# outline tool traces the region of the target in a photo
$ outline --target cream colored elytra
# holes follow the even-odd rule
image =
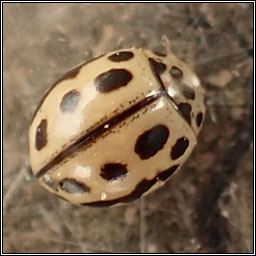
[[[161,173],[173,167],[179,168],[185,161],[191,153],[197,141],[198,134],[202,126],[205,110],[203,99],[203,90],[197,77],[187,64],[178,59],[170,50],[166,38],[167,52],[165,57],[160,56],[148,50],[140,49],[125,49],[109,53],[92,61],[80,65],[57,82],[48,92],[39,106],[33,119],[29,133],[29,139],[30,159],[32,171],[44,188],[74,204],[108,206],[131,201],[163,184],[168,177],[162,179]],[[163,125],[169,132],[167,138],[155,128]],[[117,77],[121,70],[132,75],[130,76]],[[114,61],[109,57],[114,55],[118,59]],[[136,152],[136,146],[143,152]],[[156,64],[152,66],[152,58]],[[142,138],[146,131],[150,132]],[[104,169],[108,163],[110,167]],[[122,60],[122,51],[125,56]],[[101,85],[102,91],[98,90]]]

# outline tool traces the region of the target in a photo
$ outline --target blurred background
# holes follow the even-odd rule
[[[4,163],[3,176],[4,207],[3,228],[3,249],[5,253],[65,253],[100,252],[197,253],[248,253],[253,251],[253,51],[253,3],[223,3],[217,4],[175,3],[93,3],[3,3],[3,57],[4,61],[3,136],[3,159]],[[171,40],[172,48],[176,55],[191,65],[199,76],[206,91],[207,114],[198,144],[190,158],[179,172],[162,187],[148,196],[127,205],[110,208],[93,208],[73,206],[49,194],[25,173],[29,165],[28,152],[28,131],[31,118],[45,90],[63,74],[78,63],[112,50],[130,47],[142,47],[150,49],[161,49],[161,35],[166,35]]]

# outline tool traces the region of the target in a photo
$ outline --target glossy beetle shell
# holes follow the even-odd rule
[[[80,65],[70,71],[55,83],[45,95],[34,115],[29,134],[30,159],[32,171],[44,188],[74,204],[98,206],[108,206],[132,201],[162,185],[185,161],[191,153],[197,142],[197,137],[201,128],[205,110],[203,102],[203,90],[197,77],[187,64],[178,59],[168,50],[166,56],[161,56],[148,50],[131,48],[112,52]]]

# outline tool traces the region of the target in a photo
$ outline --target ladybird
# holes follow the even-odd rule
[[[130,48],[111,52],[81,64],[72,69],[63,76],[45,93],[33,117],[29,132],[29,145],[31,169],[34,175],[46,190],[76,205],[99,206],[109,206],[130,202],[156,189],[162,185],[177,171],[190,155],[197,142],[198,135],[202,125],[205,113],[204,98],[204,92],[199,79],[189,66],[175,56],[170,49],[169,42],[165,39],[166,54],[162,54],[143,49]]]

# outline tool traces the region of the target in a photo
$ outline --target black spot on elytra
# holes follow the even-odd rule
[[[127,51],[122,51],[124,52],[119,52],[115,53],[112,55],[108,57],[108,59],[114,62],[120,62],[130,60],[134,56],[133,52]]]
[[[203,113],[201,112],[199,112],[196,117],[196,123],[199,128],[202,122],[203,117]]]
[[[183,137],[181,138],[179,138],[176,142],[174,146],[172,147],[171,152],[171,158],[174,160],[182,156],[185,152],[189,145],[189,142],[187,138]]]
[[[38,126],[36,132],[35,142],[35,146],[37,150],[41,150],[47,143],[47,120],[45,119],[43,119]]]
[[[60,152],[50,161],[40,169],[36,175],[37,178],[39,178],[52,168],[54,166],[60,163],[68,157],[73,155],[77,151],[83,148],[90,147],[100,136],[104,136],[105,133],[112,127],[122,123],[126,119],[131,116],[133,116],[141,110],[151,104],[163,95],[159,93],[146,97],[140,101],[134,104],[124,111],[118,115],[113,117],[105,122],[99,125],[92,128],[92,130],[88,131],[81,137],[77,140],[72,143],[65,149]],[[106,124],[110,128],[106,129]]]
[[[60,104],[60,108],[63,113],[72,112],[73,112],[78,104],[80,97],[80,93],[78,91],[74,90],[72,90],[64,95]]]
[[[120,203],[126,203],[131,202],[139,198],[147,191],[159,180],[165,181],[170,175],[174,173],[174,171],[180,166],[178,165],[174,165],[168,169],[159,173],[154,178],[150,180],[144,179],[139,183],[137,185],[131,193],[125,196],[116,199],[110,200],[99,201],[88,203],[81,204],[83,205],[95,207],[106,207]]]
[[[131,80],[132,79],[132,75],[128,70],[124,69],[113,69],[99,75],[95,80],[96,89],[100,92],[105,93],[105,92],[109,92],[113,90],[117,89],[123,86],[126,86]]]
[[[179,105],[178,103],[178,108],[181,113],[183,116],[187,121],[191,126],[191,114],[190,116],[191,110],[191,105],[188,103],[180,103]]]
[[[149,58],[149,61],[152,69],[154,70],[155,74],[159,76],[160,75],[166,70],[166,65],[164,63],[158,62],[152,58]]]
[[[175,165],[171,167],[166,170],[162,171],[158,176],[160,180],[164,181],[172,175],[176,170],[179,166],[180,165]]]
[[[155,178],[151,180],[145,180],[147,179],[142,180],[136,187],[132,193],[131,193],[129,198],[128,201],[129,202],[139,198],[143,194],[147,191],[156,183],[157,179]]]
[[[195,98],[195,93],[193,89],[192,88],[185,85],[184,84],[182,91],[183,96],[187,99],[194,100]]]
[[[70,70],[60,78],[46,91],[36,109],[33,115],[31,122],[32,123],[39,109],[47,97],[54,88],[61,82],[67,79],[71,79],[75,78],[78,74],[81,68],[86,65],[102,57],[104,55],[101,55],[86,62],[82,63],[76,67]]]
[[[61,189],[68,193],[73,194],[80,194],[88,192],[88,193],[90,192],[90,188],[81,182],[76,181],[75,179],[66,178],[60,182]]]
[[[182,70],[175,66],[172,66],[171,70],[170,68],[170,74],[173,78],[177,79],[181,79],[183,76],[183,74]]]
[[[125,165],[118,163],[107,163],[109,164],[105,164],[101,169],[101,174],[100,172],[101,177],[105,179],[111,181],[109,180],[114,180],[123,178],[127,173],[127,170],[126,165]]]
[[[136,144],[135,147],[135,152],[139,155],[141,159],[147,159],[155,155],[158,151],[162,149],[167,140],[169,136],[169,131],[167,127],[163,125],[158,125],[145,132],[137,138]]]

